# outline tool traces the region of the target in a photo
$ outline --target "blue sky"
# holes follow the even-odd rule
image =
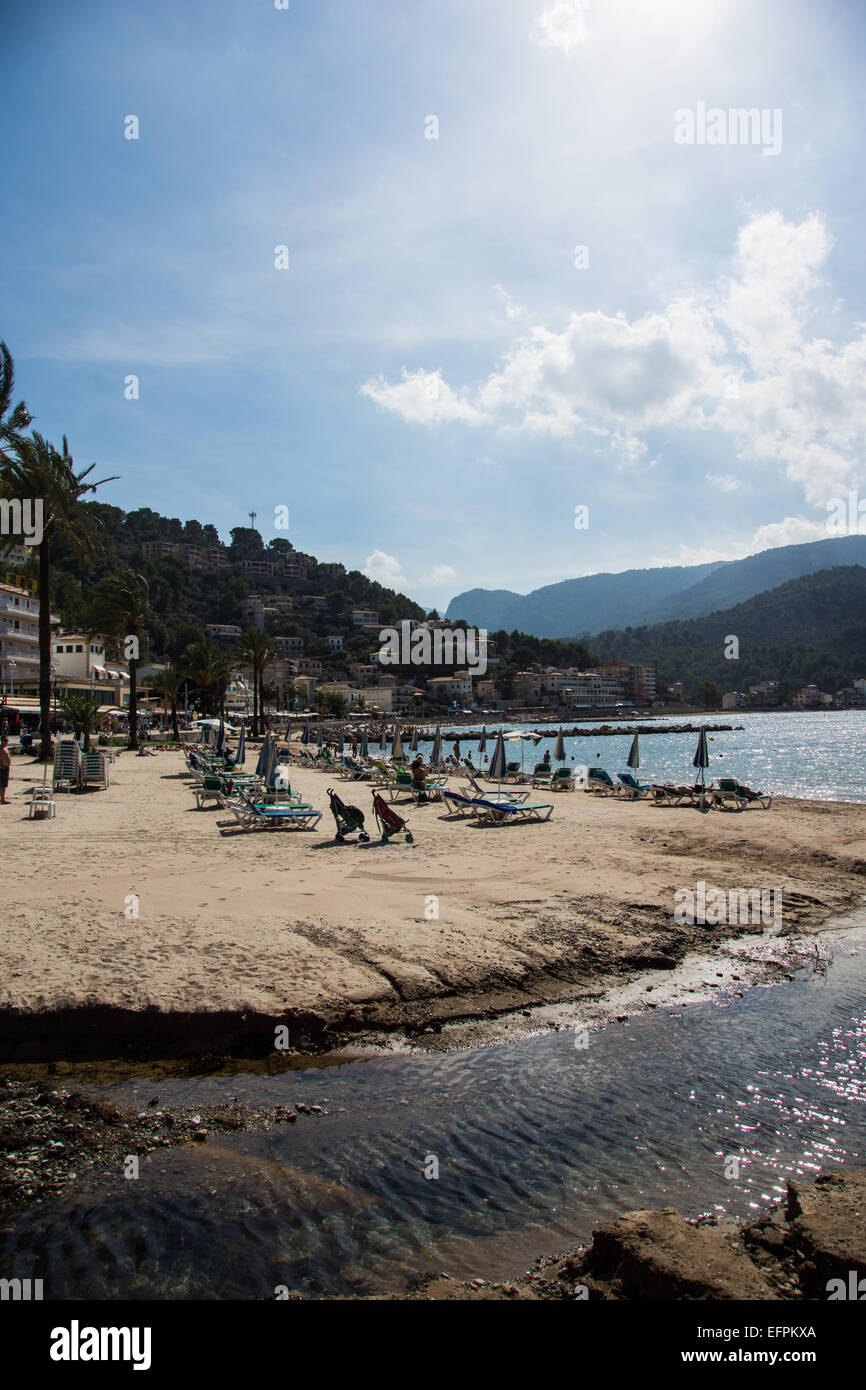
[[[19,389],[50,438],[67,432],[77,462],[120,475],[103,500],[216,523],[224,538],[254,510],[267,540],[275,508],[288,505],[296,548],[361,569],[439,607],[470,586],[528,589],[583,573],[741,556],[770,546],[826,537],[827,502],[858,486],[866,498],[866,298],[863,259],[864,11],[854,3],[633,0],[291,0],[287,11],[266,0],[104,3],[10,2],[2,9],[4,166],[0,331],[15,355]],[[707,109],[765,111],[755,143],[678,143],[674,130],[702,102]],[[139,140],[123,138],[126,116],[139,118]],[[575,506],[589,507],[589,528],[574,528]],[[140,399],[125,399],[127,376],[139,377]],[[275,268],[275,247],[289,247],[289,269]]]

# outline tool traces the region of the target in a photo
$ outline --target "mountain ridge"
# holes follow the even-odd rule
[[[608,630],[702,616],[740,603],[798,577],[842,565],[866,565],[866,536],[856,535],[769,549],[739,560],[708,562],[700,565],[647,568],[585,576],[548,585],[522,595],[506,590],[473,589],[453,597],[444,615],[451,620],[461,619],[489,631],[517,629],[539,638],[587,637]]]

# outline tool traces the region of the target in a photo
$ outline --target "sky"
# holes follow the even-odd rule
[[[346,564],[443,611],[452,595],[474,587],[528,590],[581,574],[740,557],[770,547],[827,537],[828,504],[858,488],[866,500],[866,276],[863,251],[866,7],[840,0],[352,0],[75,0],[0,0],[4,150],[0,231],[0,333],[15,357],[18,389],[49,439],[67,435],[77,464],[120,477],[101,491],[102,501],[215,524],[224,539],[254,511],[265,539],[287,535],[297,549]],[[289,531],[274,526],[288,506]]]

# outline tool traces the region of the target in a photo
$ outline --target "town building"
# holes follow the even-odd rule
[[[38,631],[40,604],[32,588],[18,585],[2,583],[0,587],[0,681],[4,693],[38,686],[39,670]],[[59,618],[51,617],[51,626],[59,626]]]

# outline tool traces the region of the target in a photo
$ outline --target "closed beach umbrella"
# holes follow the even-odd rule
[[[640,766],[639,745],[639,736],[635,732],[627,760],[627,767],[637,770]]]
[[[413,728],[410,749],[411,752],[418,752],[418,733],[417,728]]]
[[[255,769],[255,775],[265,777],[269,768],[271,746],[270,735],[266,735],[260,750]]]
[[[216,751],[219,755],[223,753],[225,745],[225,727],[223,718],[221,716],[220,720],[216,746]]]
[[[704,800],[705,776],[705,770],[709,765],[709,755],[706,728],[702,726],[697,747],[693,760],[693,766],[701,769],[701,801],[702,807]]]
[[[556,741],[553,757],[559,762],[564,762],[566,758],[566,754],[564,744],[564,740],[562,728],[560,727]]]
[[[342,728],[341,728],[338,747],[338,752],[341,756],[344,751],[344,734]]]
[[[324,737],[323,728],[321,722],[318,729],[317,744],[317,748],[322,749],[324,742]]]
[[[278,760],[277,741],[275,740],[270,744],[268,765],[265,780],[267,788],[273,788],[276,784],[279,768]]]
[[[437,767],[441,760],[441,726],[437,724],[430,757],[431,766]]]
[[[403,760],[405,756],[399,727],[395,725],[392,747],[392,756],[394,760]]]
[[[483,755],[485,753],[487,736],[486,726],[483,726],[478,748],[479,756]]]
[[[309,744],[310,740],[310,730],[309,721],[307,721],[302,732],[300,742],[305,745]]]
[[[490,780],[497,780],[501,783],[506,771],[506,755],[503,734],[500,729],[487,774]]]
[[[361,733],[360,746],[360,756],[364,759],[368,758],[369,754],[368,741],[368,736],[366,728],[364,728]]]
[[[268,745],[270,745],[270,734],[265,734],[263,744],[259,750],[259,758],[256,759],[256,777],[264,777],[268,764]]]
[[[234,762],[236,767],[244,768],[246,754],[245,745],[245,725],[242,723],[240,733],[239,740]]]

